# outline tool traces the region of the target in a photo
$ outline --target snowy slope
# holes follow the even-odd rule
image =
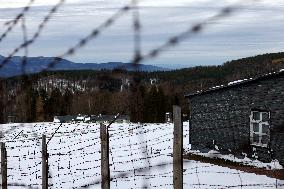
[[[172,162],[173,124],[121,124],[115,123],[109,128],[110,134],[110,166],[112,180],[111,187],[119,189],[126,188],[142,188],[147,186],[150,188],[172,188]],[[100,149],[99,128],[99,124],[63,124],[48,145],[50,177],[49,184],[54,188],[79,188],[82,186],[89,186],[89,188],[100,188]],[[40,188],[41,184],[41,135],[45,134],[50,138],[53,133],[58,127],[59,123],[36,123],[32,124],[24,124],[0,125],[2,132],[6,133],[2,141],[6,142],[8,158],[8,182],[11,184],[16,183],[20,183]],[[284,188],[284,181],[231,169],[200,162],[184,160],[184,184],[185,188],[243,188],[247,189],[270,188]],[[185,133],[184,147],[188,148],[188,124],[184,123]],[[13,140],[17,134],[21,132],[20,136]]]

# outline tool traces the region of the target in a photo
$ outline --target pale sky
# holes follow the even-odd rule
[[[284,1],[278,0],[256,1],[248,4],[244,0],[244,7],[231,16],[209,26],[201,33],[192,38],[185,40],[178,46],[170,49],[157,58],[143,63],[161,65],[169,67],[187,67],[199,65],[212,65],[221,64],[229,60],[266,53],[283,51],[284,45]],[[38,41],[29,48],[29,56],[56,56],[62,53],[113,14],[121,7],[130,2],[125,0],[67,0],[48,24]],[[142,48],[144,53],[164,43],[168,38],[185,30],[194,24],[200,22],[217,13],[222,7],[231,5],[241,1],[232,0],[143,0],[139,3],[142,27]],[[66,58],[78,62],[92,62],[97,63],[115,61],[128,62],[132,59],[133,49],[132,13],[130,11],[104,32],[100,37],[91,41],[87,46],[78,51],[76,55]],[[28,30],[29,38],[34,33],[37,27],[52,5],[56,4],[59,0],[35,0],[35,4],[25,17]],[[0,35],[5,31],[4,23],[12,19],[30,0],[0,0]],[[22,31],[19,23],[12,33],[0,43],[0,54],[6,56],[18,45],[22,43]]]

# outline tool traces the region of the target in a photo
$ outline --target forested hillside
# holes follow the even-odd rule
[[[277,71],[284,67],[284,52],[279,53],[272,53],[234,60],[227,62],[222,65],[214,66],[201,66],[189,68],[182,69],[168,72],[159,72],[149,73],[150,77],[157,76],[162,80],[172,82],[175,86],[179,85],[183,86],[186,92],[193,92],[197,90],[204,89],[217,85],[226,84],[231,81],[248,78],[254,78],[259,76],[265,73]]]
[[[129,72],[124,70],[118,69],[110,71],[64,71],[48,72],[31,75],[28,77],[15,77],[7,79],[1,79],[0,88],[1,93],[0,110],[0,122],[6,122],[9,115],[15,117],[18,122],[51,121],[55,115],[86,114],[115,114],[118,112],[123,112],[131,116],[132,121],[137,122],[164,122],[165,112],[171,111],[172,104],[178,104],[182,106],[184,112],[186,113],[188,109],[184,98],[184,94],[193,92],[197,90],[203,90],[218,85],[226,84],[231,81],[241,79],[257,77],[265,73],[277,71],[284,67],[284,53],[273,53],[231,61],[218,66],[201,66],[172,71],[154,72]]]

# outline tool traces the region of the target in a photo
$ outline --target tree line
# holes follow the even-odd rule
[[[130,115],[132,122],[164,122],[166,112],[171,112],[172,105],[178,104],[182,106],[183,112],[187,113],[188,109],[186,102],[183,95],[218,85],[226,84],[231,81],[241,79],[253,77],[257,77],[265,73],[276,71],[284,67],[284,53],[271,53],[227,62],[222,65],[212,66],[200,66],[171,71],[159,72],[129,72],[118,69],[114,70],[92,71],[88,70],[82,71],[67,71],[47,72],[30,75],[26,77],[16,77],[5,79],[0,79],[0,123],[6,123],[8,116],[15,116],[19,122],[51,121],[55,115],[69,115],[84,114],[88,115],[109,114],[116,114],[120,112]],[[45,88],[36,84],[43,78],[47,78],[47,84],[53,79],[66,80],[68,83],[68,87],[48,85]],[[122,82],[126,77],[130,82],[126,84],[126,90],[121,90]],[[76,89],[75,84],[85,82],[83,91]],[[159,81],[155,84],[151,84],[150,80],[154,78]]]
[[[54,88],[50,90],[46,90],[42,88],[37,89],[30,83],[26,83],[19,89],[20,93],[16,94],[12,94],[1,97],[1,99],[5,99],[5,105],[3,100],[0,103],[0,108],[2,105],[1,123],[6,123],[9,116],[14,116],[17,122],[35,122],[52,121],[55,116],[76,115],[81,114],[88,115],[109,114],[114,115],[120,113],[130,115],[132,122],[164,122],[166,112],[171,111],[171,107],[173,102],[171,97],[165,95],[164,90],[161,86],[155,85],[151,85],[147,86],[143,84],[133,85],[127,90],[114,92],[109,90],[83,91],[73,91],[67,88],[66,89]]]

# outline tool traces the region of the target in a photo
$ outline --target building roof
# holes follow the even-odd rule
[[[100,115],[96,117],[96,121],[112,121],[113,120],[115,116],[113,115]]]
[[[244,79],[230,82],[226,85],[216,86],[203,91],[197,91],[194,93],[189,94],[185,95],[185,98],[190,98],[194,96],[206,94],[211,93],[216,91],[225,90],[232,88],[257,82],[258,81],[265,80],[273,78],[275,78],[279,77],[284,76],[284,69],[279,70],[281,71],[275,72],[274,72],[262,75],[258,77],[254,78]]]
[[[114,121],[116,117],[116,115],[100,115],[96,117],[92,120],[100,122],[104,121],[108,121],[109,122]],[[126,120],[130,120],[130,117],[127,115],[120,115],[116,120],[117,121]]]
[[[59,120],[61,122],[71,121],[75,119],[76,119],[77,116],[73,115],[68,115],[64,116],[55,116],[54,118]]]
[[[130,116],[126,115],[120,115],[117,120],[130,120]]]

